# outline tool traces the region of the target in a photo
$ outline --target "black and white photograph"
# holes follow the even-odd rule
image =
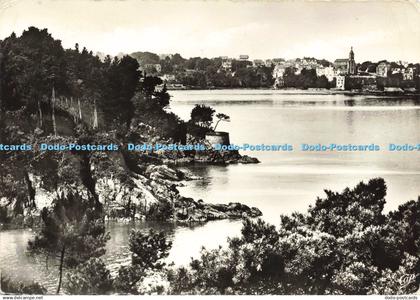
[[[420,292],[420,0],[380,1],[188,0],[0,0],[0,298],[7,299],[79,298],[83,295],[99,295],[110,299],[138,295],[177,296],[197,295],[201,296],[266,295],[289,297],[322,295],[382,297],[386,299],[418,299]]]

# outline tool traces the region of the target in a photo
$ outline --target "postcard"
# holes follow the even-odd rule
[[[0,287],[2,299],[36,299],[96,295],[117,299],[134,295],[181,296],[194,295],[229,296],[265,295],[289,297],[324,295],[418,299],[420,281],[420,1],[312,1],[56,0],[0,0]]]

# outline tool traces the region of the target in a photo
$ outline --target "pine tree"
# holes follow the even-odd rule
[[[93,257],[99,257],[105,253],[105,246],[110,234],[106,233],[102,215],[102,210],[97,204],[93,198],[86,200],[79,194],[74,194],[70,193],[67,195],[62,195],[55,199],[51,209],[43,208],[41,215],[43,224],[41,229],[33,240],[29,241],[28,249],[32,254],[41,255],[45,255],[47,260],[50,258],[58,260],[58,266],[59,272],[58,279],[57,294],[59,294],[61,288],[64,268],[73,268]]]

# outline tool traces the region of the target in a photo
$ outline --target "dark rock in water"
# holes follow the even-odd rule
[[[183,180],[188,180],[186,181],[195,180],[201,180],[204,178],[199,176],[198,176],[194,174],[190,171],[186,169],[179,170],[179,169],[177,170],[179,177]]]
[[[181,180],[181,179],[178,174],[174,169],[172,169],[165,165],[151,165],[149,166],[148,166],[145,172],[145,175],[152,179],[162,179],[176,181]]]
[[[257,216],[255,217],[262,216],[262,212],[256,207],[251,207],[251,216]]]
[[[223,151],[209,150],[207,151],[202,151],[195,154],[194,160],[195,162],[211,164],[233,164],[242,163],[244,164],[259,163],[259,159],[244,155],[242,156],[239,152],[234,150],[230,151]]]
[[[261,211],[257,208],[248,206],[240,203],[218,204],[209,204],[205,203],[200,200],[197,202],[190,198],[181,197],[176,205],[178,208],[176,211],[176,222],[187,224],[200,222],[200,223],[213,220],[230,219],[235,219],[251,217],[251,218],[258,217],[262,215]]]
[[[189,137],[186,143],[191,145],[196,144],[203,145],[206,150],[179,151],[167,151],[159,155],[162,160],[162,163],[172,165],[185,165],[193,163],[202,163],[212,165],[221,165],[241,163],[247,164],[254,163],[259,163],[258,159],[250,157],[245,155],[243,156],[236,150],[215,150],[210,142],[204,139],[200,139]]]
[[[256,158],[245,155],[241,157],[238,161],[240,163],[245,164],[249,164],[260,163],[260,161]]]
[[[197,180],[202,179],[202,178],[191,173],[190,171],[186,170],[173,169],[166,165],[149,165],[145,171],[145,175],[154,180],[158,180],[160,179],[172,181],[191,180]]]
[[[225,204],[210,204],[213,208],[217,210],[222,212],[226,212],[228,210],[228,206]]]

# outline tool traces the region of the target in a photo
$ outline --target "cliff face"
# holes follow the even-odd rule
[[[185,224],[220,219],[250,217],[260,216],[261,212],[257,209],[236,203],[214,205],[181,196],[176,186],[185,184],[185,181],[202,179],[187,171],[182,171],[174,167],[182,158],[191,157],[193,161],[207,163],[218,163],[213,159],[217,154],[221,162],[238,161],[244,158],[237,153],[217,153],[213,151],[191,154],[179,152],[175,154],[170,152],[155,153],[151,152],[128,152],[122,146],[119,151],[89,152],[72,153],[68,151],[35,151],[32,156],[28,158],[28,178],[29,184],[33,190],[34,200],[32,205],[24,205],[22,212],[18,213],[13,208],[17,205],[18,199],[2,199],[1,207],[6,207],[8,220],[13,219],[14,226],[36,226],[39,220],[40,210],[51,205],[58,195],[65,195],[69,193],[76,193],[81,195],[85,198],[92,198],[101,203],[104,209],[106,218],[121,221],[149,219],[153,220],[172,221]],[[130,133],[136,137],[136,141],[148,143],[167,143],[171,142],[159,137],[152,127],[140,123],[131,129]],[[99,133],[89,139],[91,143],[107,143],[122,144],[121,140],[116,138],[113,132]],[[38,142],[59,143],[63,144],[75,141],[73,137],[56,137],[48,136],[35,138]],[[78,139],[85,140],[82,134]]]
[[[263,215],[258,209],[238,203],[218,204],[208,204],[201,200],[195,201],[194,199],[181,196],[176,187],[189,180],[200,180],[200,178],[188,172],[174,169],[164,165],[149,165],[143,175],[132,173],[124,181],[116,177],[100,177],[95,172],[95,168],[92,168],[92,174],[98,177],[95,188],[99,201],[104,207],[106,219],[121,221],[152,219],[171,221],[184,224],[203,222],[222,219],[234,219],[248,217],[257,217]],[[50,206],[54,198],[55,194],[44,189],[40,183],[40,178],[32,175],[31,178],[35,188],[35,201],[36,209],[25,210],[24,219],[27,225],[35,222],[42,208]],[[88,192],[83,185],[75,185],[71,186],[60,186],[56,192],[57,194],[78,193],[88,198]]]
[[[176,222],[186,224],[190,223],[205,222],[212,220],[233,218],[254,217],[263,215],[257,208],[244,205],[239,203],[217,204],[208,204],[201,200],[197,201],[180,195],[177,186],[182,185],[187,181],[192,180],[199,180],[202,179],[186,171],[177,170],[166,165],[149,165],[143,175],[136,174],[132,174],[133,185],[127,185],[120,181],[115,182],[115,179],[99,180],[98,185],[99,200],[104,204],[107,216],[111,219],[126,221],[132,219],[153,219]]]

